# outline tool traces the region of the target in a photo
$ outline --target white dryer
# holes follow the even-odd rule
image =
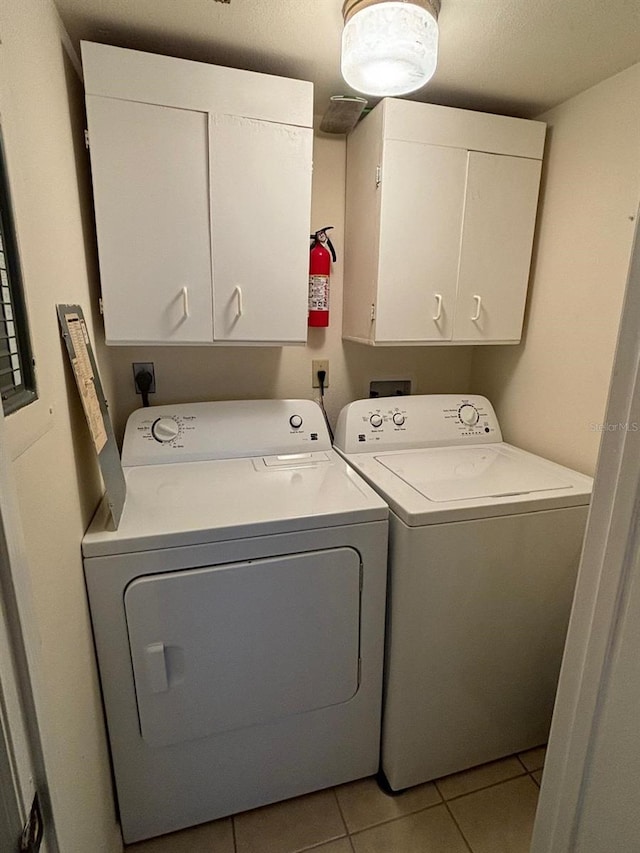
[[[547,739],[592,486],[592,479],[502,442],[499,424],[490,402],[480,396],[432,395],[356,401],[340,412],[335,445],[354,468],[384,497],[390,507],[389,593],[382,750],[382,768],[391,789],[398,790],[542,744]]]
[[[383,661],[388,508],[375,492],[332,450],[320,408],[310,400],[202,403],[141,409],[130,415],[122,451],[128,494],[119,530],[112,530],[105,504],[99,509],[83,541],[84,566],[124,838],[127,843],[375,773],[378,769]]]

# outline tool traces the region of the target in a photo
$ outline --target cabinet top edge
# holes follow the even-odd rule
[[[409,100],[399,98],[385,97],[377,104],[386,112],[390,110],[396,110],[419,111],[440,117],[448,113],[455,113],[472,117],[489,117],[503,123],[510,123],[539,128],[546,128],[546,122],[535,119],[528,119],[519,117],[443,105]]]
[[[542,160],[547,126],[544,122],[438,105],[392,98],[383,98],[362,123],[369,121],[375,113],[383,118],[383,139],[404,141],[463,148],[491,153],[517,156]]]
[[[217,111],[305,127],[313,128],[313,86],[311,82],[120,47],[83,40],[81,46],[85,90],[86,94],[172,106],[207,112]]]

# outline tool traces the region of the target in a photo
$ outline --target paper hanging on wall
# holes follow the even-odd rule
[[[66,344],[76,383],[94,447],[97,455],[106,489],[106,497],[116,529],[122,514],[126,497],[126,484],[105,397],[103,392],[82,309],[79,305],[57,305],[57,311],[63,337]]]
[[[94,373],[91,366],[88,351],[89,340],[85,322],[76,313],[68,313],[66,316],[67,326],[75,355],[71,360],[74,372],[76,376],[78,388],[96,452],[98,455],[107,443],[107,435],[96,390]]]

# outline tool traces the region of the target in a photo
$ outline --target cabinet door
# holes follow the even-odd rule
[[[210,120],[210,162],[214,313],[214,340],[275,343],[307,341],[308,261],[311,191],[312,129],[289,126],[228,115],[211,115]]]
[[[474,341],[516,341],[520,340],[526,297],[536,214],[541,162],[531,159],[469,151],[465,210],[461,248],[458,287],[458,304],[454,329],[454,339]]]
[[[210,253],[207,116],[203,113],[88,95],[87,101],[97,232],[107,343],[203,343],[212,341],[211,257]]]
[[[463,210],[467,152],[462,150],[394,140],[385,142],[382,170],[382,186],[378,286],[375,335],[375,341],[445,341],[451,339],[454,318],[460,237]]]

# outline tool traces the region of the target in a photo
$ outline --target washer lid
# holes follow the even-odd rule
[[[501,442],[489,445],[451,446],[411,449],[381,453],[354,453],[347,456],[349,462],[378,492],[402,521],[411,527],[584,505],[589,503],[592,486],[591,478],[538,456]]]
[[[574,488],[571,479],[541,464],[534,458],[514,457],[507,447],[500,445],[486,445],[482,446],[435,448],[376,456],[376,460],[429,500],[436,502],[446,502],[495,497],[501,497]]]

